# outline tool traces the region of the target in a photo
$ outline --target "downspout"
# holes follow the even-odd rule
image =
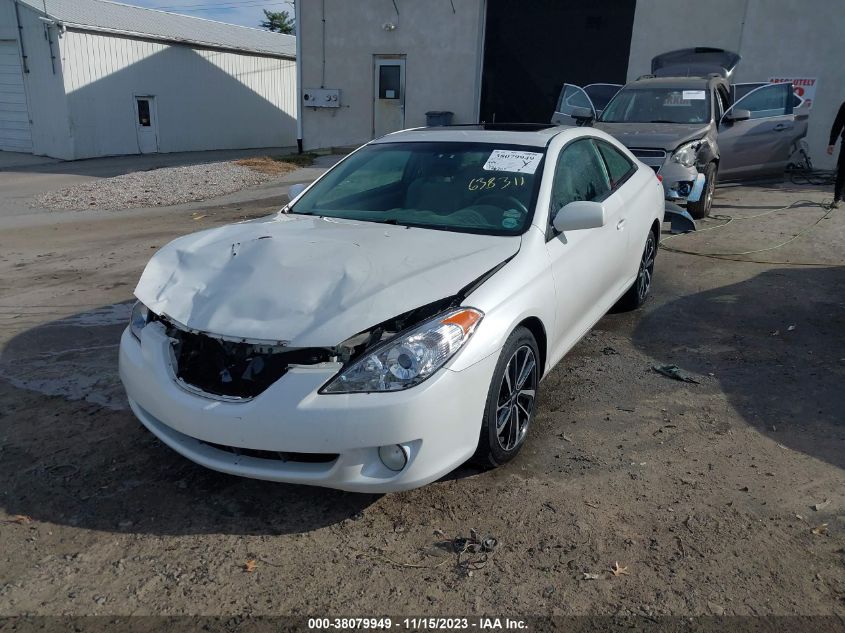
[[[56,64],[55,66],[56,58],[54,48],[50,33],[50,26],[46,21],[43,26],[44,30],[44,36],[48,43],[51,61],[52,72],[55,76],[56,72]]]
[[[14,7],[16,20],[18,31],[18,40],[24,73],[27,74],[30,72],[28,65],[28,59],[25,50],[23,38],[23,28],[21,24],[20,18],[18,1],[14,0]]]
[[[299,154],[303,154],[303,135],[302,80],[302,63],[301,26],[301,1],[294,1],[294,15],[296,40],[295,44],[296,50],[296,95],[297,149]]]
[[[322,35],[321,39],[322,43],[322,52],[321,85],[321,89],[325,88],[326,53],[326,23],[325,4],[325,0],[322,0],[321,18],[322,24]]]
[[[742,53],[742,45],[744,37],[744,33],[749,13],[749,8],[750,0],[745,0],[744,12],[739,35],[739,40],[736,52],[741,55]]]

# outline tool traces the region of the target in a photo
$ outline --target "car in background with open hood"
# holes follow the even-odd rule
[[[807,132],[808,114],[800,98],[794,95],[791,83],[765,83],[733,84],[730,80],[741,58],[738,54],[721,49],[700,47],[663,53],[652,59],[652,73],[625,85],[592,84],[583,88],[565,83],[551,122],[570,125],[590,125],[606,132],[623,142],[636,156],[661,176],[667,200],[684,203],[693,217],[702,218],[709,214],[716,182],[780,176]],[[608,98],[615,85],[616,92]]]

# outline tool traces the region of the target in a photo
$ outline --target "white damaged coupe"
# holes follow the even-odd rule
[[[138,300],[120,345],[120,372],[133,412],[155,436],[182,455],[213,470],[266,480],[310,484],[363,492],[386,492],[414,488],[437,479],[472,457],[492,466],[507,462],[521,449],[535,413],[537,391],[544,376],[614,304],[636,309],[648,297],[664,208],[663,189],[653,172],[610,136],[592,128],[528,126],[458,126],[404,131],[375,140],[346,157],[274,216],[187,235],[166,245],[150,260],[134,292]]]

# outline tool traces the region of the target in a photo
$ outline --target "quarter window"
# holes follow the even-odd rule
[[[633,163],[623,154],[617,149],[608,143],[601,141],[596,141],[596,144],[607,168],[610,179],[611,187],[615,188],[627,178],[633,170]]]
[[[551,218],[564,206],[570,202],[582,200],[591,201],[600,200],[607,196],[611,189],[608,175],[604,163],[592,141],[588,139],[582,139],[572,143],[563,150],[558,160],[553,183]]]

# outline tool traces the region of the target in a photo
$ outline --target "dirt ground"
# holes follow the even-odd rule
[[[742,263],[661,251],[652,300],[638,313],[608,315],[543,381],[538,416],[522,454],[505,468],[482,472],[466,467],[423,489],[377,497],[247,480],[210,472],[178,456],[148,434],[127,409],[116,374],[117,345],[136,280],[153,251],[179,234],[276,210],[281,198],[194,211],[151,211],[81,216],[52,226],[41,222],[0,233],[0,615],[33,614],[375,615],[384,614],[457,615],[633,614],[638,615],[845,615],[845,267],[845,211],[836,211],[786,247],[757,254],[756,259],[824,264],[807,266]],[[806,206],[747,219],[799,199],[823,200],[827,192],[784,186],[719,189],[715,212],[742,218],[723,228],[670,239],[668,246],[725,253],[761,249],[785,240],[823,216],[819,207]],[[472,534],[498,539],[493,553],[456,556],[448,540]],[[653,365],[674,363],[698,382],[678,382],[654,372]]]

